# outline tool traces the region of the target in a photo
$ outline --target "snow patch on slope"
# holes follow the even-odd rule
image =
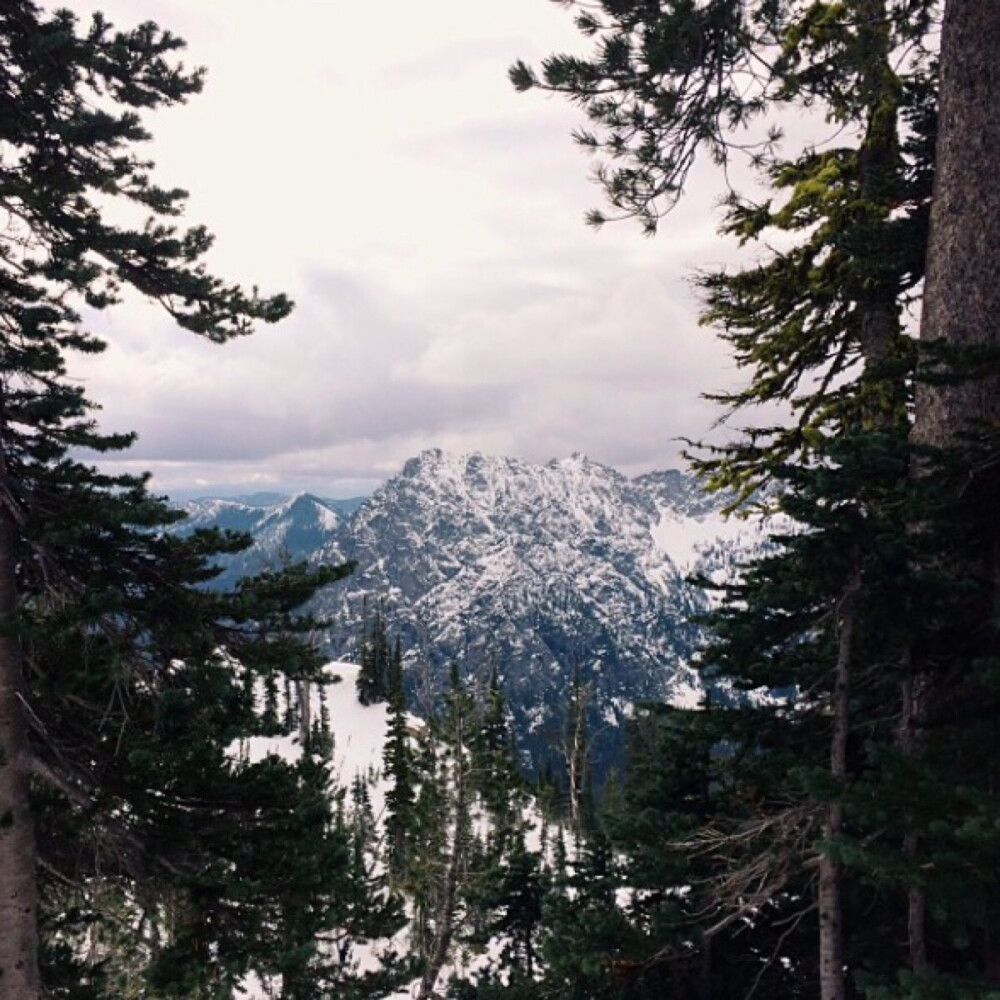
[[[652,526],[650,531],[655,547],[669,558],[680,571],[686,574],[692,572],[707,549],[718,543],[733,544],[753,528],[746,521],[716,513],[699,516],[686,516],[668,507],[661,506],[659,520]]]
[[[322,686],[313,684],[310,694],[310,711],[313,719],[319,719],[324,699],[334,741],[332,772],[334,780],[342,787],[349,787],[355,777],[371,778],[372,807],[378,817],[384,804],[385,785],[381,778],[382,756],[388,728],[387,707],[384,703],[364,706],[357,700],[356,683],[359,666],[337,661],[325,665],[324,672],[331,682]],[[234,754],[252,763],[273,754],[287,761],[296,761],[302,753],[298,734],[279,737],[256,737],[240,742],[233,750]]]

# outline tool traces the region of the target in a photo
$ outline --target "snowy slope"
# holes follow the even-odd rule
[[[382,753],[387,731],[387,710],[385,704],[361,705],[356,694],[357,665],[345,662],[330,662],[323,670],[332,683],[321,686],[313,686],[310,695],[311,718],[319,718],[325,704],[334,740],[333,777],[340,786],[348,787],[356,776],[374,777],[374,787],[380,794],[380,805],[385,793],[381,779]],[[295,735],[286,737],[256,737],[234,748],[235,753],[249,761],[257,761],[270,754],[274,754],[286,760],[297,760],[300,754],[299,738]]]
[[[388,784],[383,773],[383,752],[388,733],[387,709],[385,704],[364,706],[357,700],[356,687],[359,666],[344,662],[330,662],[323,670],[332,683],[312,689],[310,696],[311,716],[316,719],[324,706],[329,717],[334,739],[332,770],[336,784],[343,789],[349,788],[356,777],[361,777],[367,787],[377,830],[377,841],[382,844],[385,798]],[[382,956],[389,951],[405,955],[412,946],[411,928],[405,926],[390,939],[378,941],[356,940],[351,943],[350,966],[358,973],[374,972],[381,967]],[[501,953],[505,941],[494,939],[471,951],[455,941],[438,980],[443,983],[455,970],[464,973],[484,968]],[[277,738],[256,738],[234,745],[231,753],[249,761],[258,761],[272,754],[292,762],[301,754],[298,737],[290,736]],[[526,799],[522,818],[525,825],[527,849],[537,852],[542,850],[542,819],[531,800]],[[250,977],[242,984],[239,994],[244,1000],[273,1000],[280,995],[280,982],[272,983],[270,991],[257,977]],[[485,839],[489,828],[489,822],[481,805],[474,802],[471,811],[472,828]],[[415,995],[420,980],[416,980],[395,992],[386,994],[382,1000],[407,1000]],[[410,717],[411,732],[426,738],[427,732],[419,719]],[[412,901],[408,900],[406,906],[409,917],[413,919]],[[381,861],[375,861],[375,867],[383,871]],[[437,754],[446,754],[448,750],[442,747]]]

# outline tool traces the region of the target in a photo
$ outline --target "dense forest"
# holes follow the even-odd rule
[[[384,808],[376,820],[371,780],[339,788],[332,764],[337,725],[321,708],[329,678],[308,637],[320,624],[298,609],[352,569],[289,566],[213,591],[211,559],[247,543],[221,531],[167,532],[178,515],[138,477],[109,476],[79,456],[128,448],[130,435],[102,433],[86,395],[67,375],[67,355],[104,349],[84,320],[135,292],[162,306],[180,329],[221,343],[286,316],[292,303],[227,283],[204,266],[211,234],[178,225],[186,194],[156,186],[142,152],[148,112],[195,96],[203,78],[181,66],[178,38],[149,24],[127,32],[15,0],[0,5],[0,610],[0,995],[9,1000],[264,996],[472,998],[984,998],[1000,996],[1000,519],[995,515],[1000,456],[1000,194],[991,176],[1000,148],[1000,4],[978,0],[562,0],[592,52],[511,67],[514,87],[565,95],[588,120],[575,138],[594,155],[608,205],[589,221],[636,220],[648,236],[665,229],[699,155],[718,165],[726,236],[755,250],[747,267],[699,273],[706,324],[725,338],[745,380],[714,399],[748,428],[729,444],[689,447],[707,488],[730,491],[736,507],[768,506],[795,525],[719,593],[696,664],[710,692],[717,678],[740,694],[689,711],[653,703],[635,708],[624,775],[596,794],[588,778],[585,683],[567,690],[562,772],[525,784],[496,671],[477,687],[455,666],[442,701],[423,726],[408,716],[401,653],[375,607],[360,639],[359,701],[385,707]],[[782,142],[782,122],[798,112],[821,124],[810,143]],[[737,159],[756,174],[767,196],[729,185]],[[296,736],[296,756],[233,749]]]

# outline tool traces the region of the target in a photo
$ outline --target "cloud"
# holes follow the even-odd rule
[[[724,356],[709,333],[695,328],[692,301],[683,302],[684,288],[669,279],[621,265],[584,278],[567,265],[545,280],[529,263],[506,276],[493,259],[467,273],[460,295],[446,301],[447,287],[432,286],[420,292],[381,293],[365,276],[339,270],[314,270],[298,292],[303,305],[285,325],[222,348],[190,339],[147,317],[146,336],[112,337],[115,346],[86,373],[89,392],[108,401],[105,425],[138,430],[140,437],[128,460],[154,469],[162,482],[190,479],[289,482],[340,493],[340,480],[377,480],[422,448],[433,446],[511,454],[542,460],[580,450],[617,466],[660,465],[677,460],[677,434],[698,436],[712,419],[692,387],[715,388]]]
[[[510,61],[580,46],[569,16],[541,0],[342,6],[296,0],[237,3],[233,0],[105,0],[104,9],[123,27],[147,16],[188,36],[190,62],[209,66],[207,92],[189,105],[149,119],[160,178],[191,188],[190,220],[205,223],[219,236],[209,265],[229,278],[292,294],[297,312],[278,327],[220,348],[173,329],[162,313],[134,301],[93,321],[113,345],[105,356],[74,362],[74,372],[104,409],[103,427],[139,431],[139,442],[117,467],[153,470],[162,488],[279,486],[345,494],[381,480],[421,448],[436,446],[543,460],[580,451],[633,473],[677,462],[679,437],[709,434],[716,411],[699,397],[734,378],[725,350],[697,322],[698,307],[687,281],[693,267],[734,260],[734,251],[714,236],[713,207],[722,183],[715,169],[699,167],[680,206],[652,242],[627,222],[593,234],[580,220],[602,197],[588,177],[588,160],[569,138],[580,111],[541,94],[516,95],[505,78]]]

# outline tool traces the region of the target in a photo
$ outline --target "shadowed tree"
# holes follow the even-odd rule
[[[792,740],[797,767],[777,776],[768,810],[800,804],[819,909],[818,991],[839,999],[857,987],[845,949],[845,915],[868,886],[909,940],[902,962],[891,945],[851,955],[877,975],[924,971],[930,950],[941,971],[962,969],[961,945],[947,942],[948,877],[983,904],[978,916],[962,917],[983,930],[993,903],[947,861],[958,840],[991,823],[989,767],[974,768],[960,794],[977,805],[946,804],[940,767],[946,745],[965,760],[984,735],[976,720],[994,697],[996,579],[996,392],[995,284],[987,274],[996,247],[994,191],[978,193],[997,150],[993,11],[961,0],[946,5],[940,139],[934,154],[938,87],[934,31],[939,5],[921,0],[856,0],[844,4],[728,1],[608,2],[572,6],[581,31],[595,40],[592,57],[553,56],[536,72],[521,63],[511,71],[515,85],[562,92],[583,108],[591,123],[577,138],[600,156],[599,177],[617,214],[638,217],[650,233],[675,201],[699,149],[726,163],[745,143],[744,126],[787,107],[820,108],[842,131],[788,157],[765,138],[752,152],[772,191],[761,204],[731,193],[724,229],[748,241],[777,232],[794,237],[743,272],[703,275],[711,322],[719,325],[749,379],[742,388],[716,397],[732,408],[786,403],[788,417],[774,426],[757,427],[698,462],[716,483],[750,494],[759,483],[776,478],[793,492],[786,509],[800,518],[804,535],[753,568],[717,619],[713,663],[746,686],[797,688],[796,713],[759,712],[761,724],[729,737],[755,765],[765,760],[768,742]],[[947,445],[943,495],[910,490],[907,432],[913,414],[917,447]],[[923,276],[932,175],[938,173],[915,406],[912,371],[916,351],[902,320]],[[928,911],[925,888],[938,898],[936,943],[921,943]],[[983,835],[968,867],[985,867],[991,841]],[[965,677],[958,695],[943,696],[942,681]],[[931,829],[939,832],[936,854],[927,843]],[[990,975],[987,957],[974,975]]]
[[[126,926],[145,995],[225,995],[251,966],[304,968],[312,962],[319,911],[298,920],[338,879],[341,849],[315,804],[327,789],[326,762],[308,750],[301,763],[246,762],[231,750],[239,740],[265,731],[254,702],[262,682],[284,675],[294,680],[318,679],[319,658],[301,639],[294,608],[345,571],[290,569],[247,581],[232,594],[208,594],[209,559],[242,546],[242,540],[213,532],[179,540],[165,531],[178,516],[146,491],[144,478],[104,476],[79,456],[127,447],[132,435],[102,435],[91,417],[93,405],[65,373],[69,352],[98,353],[105,345],[85,327],[83,316],[117,304],[129,288],[162,307],[181,328],[219,343],[286,316],[292,304],[283,296],[264,297],[212,276],[203,261],[213,239],[203,227],[179,227],[186,192],[156,185],[143,152],[146,112],[184,101],[202,88],[202,75],[178,62],[181,40],[151,24],[120,32],[98,14],[84,26],[68,11],[46,14],[30,0],[11,0],[0,8],[0,755],[0,993],[10,1000],[36,1000],[43,995],[119,995],[112,974],[121,957],[100,948],[89,965],[76,941],[100,939],[100,927]],[[272,861],[284,830],[295,837],[304,865],[282,872]],[[40,918],[46,983],[43,987],[38,960]],[[320,856],[334,860],[316,882]]]

